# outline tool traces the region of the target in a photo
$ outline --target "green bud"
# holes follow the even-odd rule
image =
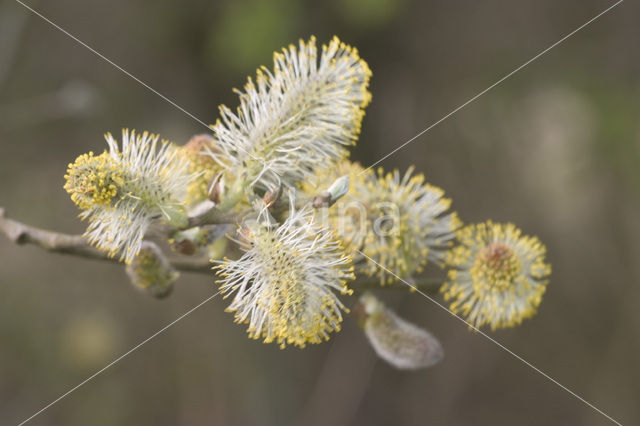
[[[349,189],[350,181],[349,175],[344,175],[334,181],[332,185],[328,188],[327,192],[329,193],[331,198],[330,202],[333,204],[347,193]]]
[[[173,284],[177,279],[180,273],[173,268],[157,246],[153,242],[144,241],[139,252],[134,258],[132,262],[126,266],[126,272],[134,286],[138,289],[157,298],[163,298],[167,296],[172,292]]]

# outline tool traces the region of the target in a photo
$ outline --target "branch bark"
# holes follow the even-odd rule
[[[238,212],[222,212],[215,207],[213,207],[208,210],[198,215],[190,217],[187,228],[191,228],[196,226],[230,224],[238,223],[241,219],[252,212],[252,209],[248,209]]]
[[[50,252],[64,254],[91,259],[119,263],[117,259],[111,257],[88,244],[82,235],[71,235],[34,227],[6,217],[4,209],[0,207],[0,232],[7,236],[9,240],[19,245],[32,244]],[[181,271],[212,274],[210,259],[193,256],[167,255],[167,259],[174,268]],[[380,285],[378,277],[359,277],[348,285],[360,294],[369,289],[380,289],[407,290],[407,284],[396,282],[383,286]],[[429,277],[419,277],[414,279],[413,283],[418,289],[430,293],[436,293],[443,281]],[[223,216],[218,216],[221,221]]]
[[[194,216],[189,217],[186,229],[198,226],[228,224],[236,224],[251,213],[255,213],[255,209],[249,208],[239,211],[223,211],[214,205],[208,209]],[[309,204],[316,208],[324,207],[329,205],[330,200],[326,198],[326,194],[313,197],[304,197],[295,202],[296,209],[300,209]],[[280,199],[276,199],[270,207],[270,211],[277,213],[285,211],[289,208],[289,203]]]
[[[0,232],[6,235],[9,240],[19,245],[32,244],[50,252],[71,255],[85,258],[118,263],[117,259],[111,258],[104,253],[89,245],[82,235],[71,235],[37,228],[6,217],[4,209],[0,207]],[[208,258],[180,256],[167,256],[172,266],[178,270],[205,273],[211,273],[211,264]]]

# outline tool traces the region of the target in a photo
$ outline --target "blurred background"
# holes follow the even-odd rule
[[[538,314],[518,328],[492,333],[496,339],[625,425],[640,424],[640,315],[640,77],[640,6],[627,1],[383,162],[383,167],[405,169],[413,163],[432,183],[445,189],[464,221],[512,221],[547,244],[554,274]],[[202,120],[213,124],[219,104],[237,105],[232,87],[240,87],[261,63],[270,67],[272,51],[313,34],[323,43],[335,35],[357,47],[373,71],[371,89],[373,96],[353,158],[368,166],[613,3],[605,0],[444,1],[376,0],[117,1],[77,0],[40,1],[28,0],[28,4]],[[414,373],[398,372],[377,359],[352,317],[328,343],[306,349],[283,349],[247,339],[244,327],[233,323],[223,301],[216,298],[30,422],[35,425],[473,425],[608,424],[606,419],[421,296],[383,291],[379,294],[406,318],[431,330],[442,341],[447,356],[440,365]],[[12,0],[0,0],[0,203],[11,217],[46,228],[75,233],[84,231],[76,209],[62,188],[66,165],[81,153],[106,147],[101,134],[126,127],[154,131],[180,144],[206,128]],[[0,236],[0,424],[18,423],[214,292],[213,277],[184,274],[171,297],[161,302],[134,291],[120,266],[50,254],[29,246],[19,247]]]

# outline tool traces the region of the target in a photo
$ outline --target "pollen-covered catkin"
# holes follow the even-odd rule
[[[356,261],[363,260],[357,264],[356,272],[379,277],[381,284],[391,283],[397,276],[405,278],[420,272],[428,262],[443,266],[447,252],[453,245],[456,233],[461,224],[456,213],[450,211],[451,200],[444,197],[444,190],[425,182],[423,174],[413,175],[411,167],[403,177],[398,171],[384,174],[381,170],[377,173],[345,160],[333,168],[317,171],[313,179],[300,185],[305,194],[314,194],[318,187],[341,176],[350,176],[349,192],[327,211],[329,225],[343,243],[347,251]]]
[[[232,181],[240,179],[263,190],[273,190],[282,185],[290,187],[310,176],[317,166],[331,164],[347,156],[346,147],[354,144],[359,134],[364,111],[371,98],[367,87],[371,73],[366,63],[360,58],[356,49],[343,43],[336,37],[318,53],[314,36],[309,41],[300,40],[298,46],[292,45],[274,53],[273,71],[263,67],[257,71],[255,81],[250,78],[242,91],[237,91],[240,97],[240,105],[235,113],[225,106],[220,107],[221,119],[212,127],[219,151],[211,154],[228,172],[227,180],[232,187]]]
[[[133,131],[123,130],[121,148],[111,134],[105,135],[109,149],[96,157],[93,153],[80,155],[68,168],[64,187],[81,210],[80,218],[90,220],[85,235],[89,242],[113,257],[117,256],[129,264],[140,250],[143,236],[153,221],[161,221],[178,226],[186,225],[186,212],[184,202],[187,186],[194,177],[189,171],[189,161],[173,144],[159,140],[158,136],[147,133],[137,134]]]
[[[520,230],[512,224],[501,224],[488,221],[484,223],[469,225],[457,232],[460,245],[449,251],[448,262],[451,268],[448,273],[448,281],[443,284],[441,290],[446,300],[451,300],[450,310],[462,316],[475,327],[489,325],[493,329],[515,326],[535,314],[546,288],[551,270],[551,266],[545,262],[546,247],[535,237],[523,236]]]
[[[289,344],[304,348],[307,343],[318,343],[329,339],[330,332],[339,331],[342,318],[341,311],[347,310],[335,293],[351,294],[346,282],[354,278],[350,260],[329,230],[318,225],[313,219],[313,211],[307,207],[291,214],[279,227],[262,220],[246,223],[240,231],[245,252],[239,260],[226,260],[217,267],[218,275],[222,277],[218,282],[223,293],[232,299],[227,311],[234,312],[236,321],[249,324],[248,329],[249,336],[256,339],[261,338],[267,343],[275,342],[284,347]]]

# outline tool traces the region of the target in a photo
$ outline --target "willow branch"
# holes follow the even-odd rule
[[[247,215],[255,213],[255,209],[250,208],[239,211],[223,211],[214,206],[201,213],[189,218],[187,228],[209,225],[234,224],[240,223]],[[294,203],[297,210],[309,204],[313,207],[317,208],[329,205],[329,201],[327,195],[324,194],[313,197],[304,197]],[[271,212],[280,212],[285,211],[289,206],[288,202],[279,199],[274,201],[270,208]]]
[[[47,230],[28,225],[6,217],[4,209],[0,207],[0,233],[6,235],[9,240],[19,245],[32,244],[50,252],[70,255],[92,259],[118,263],[117,259],[113,258],[89,245],[82,235],[71,235]],[[208,258],[179,256],[167,256],[172,266],[178,270],[205,273],[211,273],[211,265]]]
[[[66,234],[34,227],[6,217],[4,209],[0,207],[0,232],[7,236],[9,240],[19,245],[32,244],[50,252],[64,254],[91,259],[119,263],[117,259],[110,257],[105,253],[89,245],[83,236]],[[197,256],[179,256],[173,255],[166,258],[176,270],[211,274],[211,263],[209,259]],[[407,284],[396,282],[382,286],[378,277],[359,277],[349,285],[359,295],[367,290],[378,289],[407,290]],[[436,293],[443,281],[432,277],[418,277],[413,280],[412,284],[418,289],[427,293]],[[224,217],[231,218],[231,214],[224,216],[210,216],[210,218],[217,217],[220,221]]]
[[[248,209],[237,212],[229,211],[231,212],[223,212],[214,207],[196,216],[190,217],[189,220],[188,228],[199,226],[209,225],[230,224],[234,224],[240,222],[242,218],[251,213],[254,209]]]

